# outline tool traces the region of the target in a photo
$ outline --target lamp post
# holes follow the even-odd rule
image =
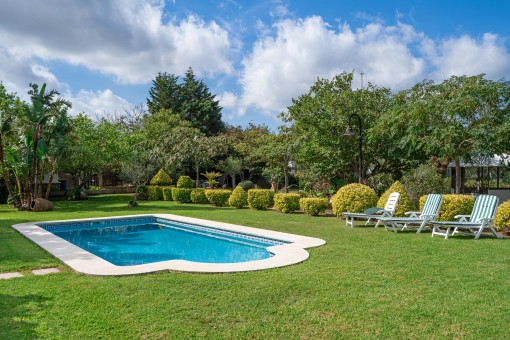
[[[344,135],[346,138],[350,138],[354,137],[354,133],[351,124],[351,120],[354,116],[358,119],[359,127],[359,139],[358,143],[359,147],[359,163],[358,178],[360,185],[362,182],[363,175],[362,154],[362,123],[361,116],[355,113],[354,113],[349,116],[348,121],[348,125]]]

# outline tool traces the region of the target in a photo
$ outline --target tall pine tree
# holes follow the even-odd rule
[[[179,112],[176,110],[180,105],[179,97],[180,87],[177,82],[178,81],[178,77],[172,74],[170,74],[166,73],[159,73],[153,81],[152,80],[153,85],[149,91],[149,98],[147,98],[147,104],[149,112],[153,115],[163,109],[170,109],[174,112]]]

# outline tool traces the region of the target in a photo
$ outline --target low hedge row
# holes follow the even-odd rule
[[[301,198],[299,202],[300,208],[303,212],[307,214],[312,216],[316,216],[320,214],[325,212],[328,207],[328,199],[326,198]]]
[[[231,194],[231,191],[229,190],[215,189],[217,190],[211,189],[207,189],[209,190],[205,190],[205,195],[210,203],[216,206],[226,206],[228,202],[229,198]]]
[[[280,193],[274,195],[274,206],[275,210],[285,213],[290,213],[299,210],[300,206],[300,199],[302,197],[298,194],[288,193]]]

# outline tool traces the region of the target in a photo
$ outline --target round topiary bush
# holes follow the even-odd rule
[[[301,198],[299,202],[300,206],[300,209],[305,213],[312,216],[316,216],[320,214],[320,213],[324,213],[328,207],[328,199],[326,198]]]
[[[223,206],[227,205],[230,196],[232,192],[230,190],[216,189],[217,190],[211,189],[207,189],[209,190],[205,190],[205,194],[209,203],[210,203],[216,206]]]
[[[192,189],[186,188],[172,188],[172,197],[174,201],[181,203],[190,203],[191,201],[191,193]]]
[[[152,186],[147,186],[148,192],[147,192],[149,201],[150,200],[163,200],[163,192],[161,187],[159,186],[154,186],[150,185]]]
[[[233,191],[228,201],[229,205],[236,208],[241,209],[248,206],[248,202],[247,199],[248,195],[246,191],[241,186],[237,186]]]
[[[444,221],[455,221],[455,215],[470,215],[472,211],[474,204],[474,197],[470,195],[447,194],[442,196],[442,200],[438,216],[435,220]],[[420,209],[422,208],[426,199],[427,195],[423,195],[425,196],[420,197]]]
[[[238,186],[240,186],[247,192],[249,190],[254,188],[254,184],[253,182],[248,180],[244,180],[239,183]]]
[[[300,195],[291,193],[279,193],[274,195],[274,206],[275,210],[285,213],[290,213],[299,210],[300,205],[299,204]]]
[[[248,204],[250,208],[258,210],[264,210],[270,208],[274,206],[274,194],[272,190],[266,189],[250,189],[248,192]]]
[[[371,207],[375,207],[379,198],[373,189],[365,185],[356,183],[352,183],[344,186],[339,189],[332,199],[332,206],[334,214],[339,217],[342,216],[342,212],[349,212],[360,213]]]
[[[493,224],[494,228],[497,230],[510,229],[510,201],[505,201],[505,202],[498,206]]]
[[[180,176],[177,182],[177,188],[186,188],[190,189],[194,188],[195,184],[195,182],[188,176]]]
[[[390,187],[387,191],[385,191],[379,199],[377,205],[380,208],[384,208],[389,197],[392,192],[396,192],[400,193],[399,201],[394,214],[395,217],[401,217],[405,216],[405,212],[410,211],[415,211],[416,207],[414,203],[409,196],[404,187],[399,181],[395,181]]]
[[[150,184],[154,186],[167,186],[171,185],[173,181],[171,177],[162,169],[160,169],[156,175],[151,179]]]
[[[207,204],[208,202],[208,200],[205,194],[205,189],[201,188],[194,188],[196,189],[192,189],[190,196],[191,198],[191,202],[198,204]]]

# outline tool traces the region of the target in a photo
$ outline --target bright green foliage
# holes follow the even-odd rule
[[[230,156],[228,158],[223,161],[219,164],[221,170],[223,171],[230,176],[231,176],[232,182],[232,187],[235,188],[236,186],[236,175],[238,175],[243,169],[243,164],[242,159]]]
[[[223,206],[227,205],[230,196],[232,192],[229,190],[219,190],[207,189],[209,190],[205,190],[205,194],[209,203],[210,203],[216,206]]]
[[[369,208],[376,206],[378,200],[378,196],[373,189],[365,185],[356,183],[352,183],[341,187],[332,199],[332,206],[334,214],[339,217],[342,216],[342,212],[349,212],[360,213]]]
[[[405,212],[410,211],[416,211],[416,206],[407,193],[403,185],[399,181],[395,181],[386,192],[384,192],[378,200],[377,207],[384,208],[385,205],[389,197],[392,192],[399,192],[400,195],[397,207],[394,214],[395,217],[401,217],[405,216]]]
[[[172,188],[172,197],[174,201],[181,203],[190,203],[191,201],[191,193],[192,189],[188,188]]]
[[[147,186],[147,191],[149,201],[150,200],[162,200],[164,199],[162,187],[158,186],[150,185],[152,186]]]
[[[249,205],[247,199],[248,195],[246,191],[239,184],[233,191],[230,197],[228,202],[231,207],[235,207],[236,208],[241,209]]]
[[[443,197],[437,220],[442,221],[455,221],[455,215],[470,215],[472,211],[474,204],[474,197],[470,195],[445,194],[441,196]],[[427,196],[427,195],[420,197],[420,209],[422,208]]]
[[[205,189],[201,188],[194,188],[196,189],[192,189],[190,196],[192,203],[201,204],[207,204],[208,202],[208,200],[205,194]]]
[[[498,206],[493,224],[496,230],[510,229],[510,201],[505,201],[505,202]]]
[[[160,169],[155,176],[151,179],[150,183],[151,185],[168,186],[172,184],[172,178],[162,169]]]
[[[242,187],[245,191],[247,191],[254,188],[254,184],[253,182],[248,180],[244,180],[239,183],[238,186]]]
[[[422,195],[426,195],[430,193],[446,194],[450,192],[450,178],[444,178],[439,174],[432,163],[427,163],[419,166],[411,172],[405,174],[402,179],[402,183],[413,202],[418,203],[419,199]]]
[[[326,198],[303,198],[299,199],[300,209],[305,213],[312,216],[316,216],[320,214],[320,213],[324,213],[328,207],[328,199]]]
[[[207,178],[206,184],[207,183],[211,188],[215,188],[219,183],[216,179],[222,175],[220,172],[206,172],[201,174]]]
[[[248,204],[250,208],[258,210],[264,210],[270,208],[274,206],[274,195],[273,191],[266,189],[250,189],[248,192]]]
[[[180,176],[177,182],[177,188],[187,188],[189,189],[194,188],[195,184],[193,180],[188,176]]]
[[[163,197],[164,200],[167,201],[171,201],[173,200],[172,193],[172,188],[174,188],[174,186],[164,186],[166,187],[162,187]]]
[[[274,195],[274,206],[275,210],[285,213],[290,213],[299,210],[300,207],[299,202],[301,196],[299,194],[287,193],[280,193]]]

